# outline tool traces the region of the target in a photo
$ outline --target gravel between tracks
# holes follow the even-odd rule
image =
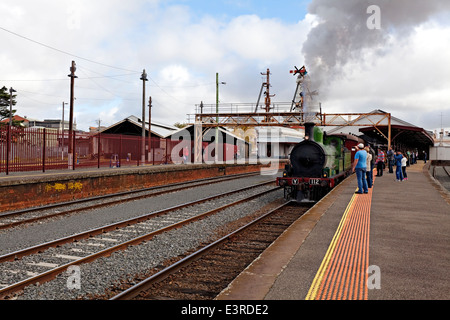
[[[151,269],[172,257],[180,255],[197,247],[207,239],[214,236],[214,230],[219,226],[252,213],[268,203],[283,196],[276,191],[267,196],[262,200],[255,200],[226,210],[214,216],[176,230],[157,236],[152,240],[138,246],[134,246],[126,250],[115,253],[110,258],[101,258],[92,263],[79,266],[81,271],[81,289],[68,290],[67,282],[71,274],[63,273],[53,281],[37,286],[31,286],[25,289],[24,294],[17,299],[34,300],[40,299],[55,300],[62,300],[82,298],[87,294],[101,294],[113,283],[123,279],[128,275],[129,280],[136,274]],[[135,201],[100,209],[77,213],[62,218],[50,219],[42,222],[0,231],[0,255],[97,227],[177,205],[183,203],[218,194],[222,194],[231,190],[256,184],[264,181],[275,180],[275,176],[255,176],[242,179],[223,182],[187,190]],[[33,257],[24,258],[24,262],[34,262]]]
[[[129,202],[100,209],[92,210],[88,212],[82,212],[59,218],[51,219],[30,225],[22,226],[6,230],[0,230],[0,255],[2,255],[28,247],[53,240],[98,227],[163,209],[217,194],[222,194],[231,190],[252,185],[263,181],[267,181],[271,179],[275,180],[274,176],[259,176],[252,177],[213,184],[177,192]]]
[[[66,300],[83,298],[89,294],[101,294],[112,285],[125,278],[132,280],[134,275],[154,268],[168,259],[182,254],[197,247],[205,241],[215,237],[215,229],[224,224],[241,218],[250,214],[271,202],[280,199],[280,192],[275,191],[259,199],[250,201],[238,206],[226,209],[217,214],[179,229],[168,232],[158,236],[147,242],[113,254],[107,258],[101,258],[89,264],[80,265],[81,288],[69,290],[67,284],[70,274],[64,273],[60,275],[55,279],[39,286],[32,286],[25,288],[24,293],[17,299],[30,300]]]

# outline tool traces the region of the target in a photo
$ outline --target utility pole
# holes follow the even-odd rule
[[[72,61],[72,64],[70,69],[71,73],[68,75],[71,79],[70,96],[70,105],[69,126],[69,142],[68,155],[69,169],[71,169],[75,170],[74,161],[74,154],[73,127],[73,123],[74,101],[74,79],[78,77],[76,75],[75,77],[76,66],[75,61]]]
[[[142,164],[146,163],[145,162],[145,131],[146,133],[145,124],[145,82],[148,81],[147,76],[145,69],[144,69],[140,79],[141,80],[143,81],[143,87],[142,106],[142,134],[141,159]]]
[[[270,95],[270,68],[269,70],[268,68],[266,73],[261,73],[261,75],[263,75],[267,76],[267,79],[265,84],[264,84],[266,88],[265,95],[265,109],[266,113],[269,113],[271,109],[271,97],[273,97],[276,95]],[[265,122],[269,122],[269,118],[267,115],[266,118]]]

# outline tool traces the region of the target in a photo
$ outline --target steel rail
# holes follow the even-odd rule
[[[143,215],[100,227],[48,242],[10,253],[0,256],[0,263],[16,260],[28,255],[40,252],[49,248],[59,246],[68,243],[95,236],[109,231],[139,223],[158,216],[177,210],[194,205],[213,200],[222,197],[273,183],[273,181],[268,181],[255,185],[239,189],[222,194],[204,198],[187,203],[175,206]]]
[[[136,193],[148,192],[164,188],[173,188],[181,185],[181,187],[174,189],[160,191],[149,194],[134,196],[123,199],[114,200],[104,203],[96,204],[80,208],[69,209],[64,211],[31,218],[20,221],[0,224],[0,230],[7,229],[21,225],[47,219],[70,214],[81,211],[84,211],[121,203],[155,196],[167,193],[176,192],[187,189],[206,185],[211,183],[211,180],[216,180],[219,178],[215,177],[198,180],[195,180],[167,185],[153,187],[131,191],[127,191],[118,193],[83,199],[40,207],[38,207],[11,212],[0,214],[0,218],[7,218],[39,211],[47,210],[65,206],[106,199],[123,196]],[[230,176],[224,179],[218,179],[217,183],[241,178],[256,175],[259,173],[251,173],[249,174],[241,174]],[[194,185],[186,185],[187,184],[196,184]]]
[[[446,167],[447,166],[443,166],[444,171],[446,172],[449,177],[450,177],[450,173]]]
[[[91,262],[101,257],[105,257],[109,256],[114,252],[125,249],[130,246],[139,244],[152,238],[157,235],[183,226],[187,224],[204,218],[208,216],[230,207],[253,199],[264,195],[279,189],[279,186],[259,193],[209,211],[173,224],[122,243],[100,251],[66,264],[57,267],[51,270],[13,284],[0,290],[0,300],[30,285],[37,283],[41,283],[49,281],[55,278],[59,274],[65,271],[69,267],[73,265],[77,265]],[[220,195],[222,196],[242,191],[241,189],[232,192]],[[272,183],[274,182],[272,181],[253,186],[255,187]],[[162,211],[172,211],[178,209],[179,206]],[[37,246],[31,249],[35,252],[43,251],[44,249],[37,250]],[[252,187],[244,188],[245,189],[249,189]],[[13,252],[10,256],[14,255]]]
[[[293,201],[289,201],[268,212],[245,225],[219,239],[184,258],[169,266],[146,279],[111,298],[110,300],[130,300],[136,297],[143,291],[147,290],[154,284],[163,280],[175,272],[195,261],[205,254],[219,245],[230,239],[239,233],[245,230],[274,213],[290,204]]]

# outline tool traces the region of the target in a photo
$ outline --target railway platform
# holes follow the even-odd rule
[[[275,163],[266,164],[256,163],[185,164],[156,165],[158,166],[147,165],[136,167],[104,168],[82,168],[75,170],[55,170],[44,172],[15,172],[8,175],[0,175],[0,212],[14,210],[19,210],[30,207],[39,206],[115,193],[135,190],[168,184],[179,183],[199,179],[211,178],[220,176],[277,170],[285,165],[282,160]]]
[[[300,218],[225,289],[215,300],[446,300],[450,299],[450,278],[448,270],[450,263],[450,193],[432,178],[427,166],[422,163],[407,167],[408,181],[395,182],[395,175],[385,171],[383,176],[375,178],[374,185],[367,194],[354,194],[357,187],[355,174],[349,177]]]

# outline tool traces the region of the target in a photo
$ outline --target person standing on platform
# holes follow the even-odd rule
[[[385,159],[385,155],[382,149],[380,148],[378,152],[376,163],[377,167],[377,176],[379,177],[383,176],[383,172]]]
[[[372,188],[373,184],[372,158],[372,154],[370,152],[370,147],[366,145],[365,150],[367,152],[366,165],[366,176],[367,184],[368,188]]]
[[[424,161],[425,165],[427,161],[427,153],[424,151],[423,150]]]
[[[185,147],[183,150],[183,163],[186,164],[187,164],[189,155],[189,151],[188,147]]]
[[[406,180],[408,180],[406,172],[407,162],[407,158],[404,156],[401,161],[402,165],[402,169],[403,181]]]
[[[393,169],[394,161],[395,152],[393,151],[392,146],[388,152],[387,150],[387,157],[389,169],[389,173],[393,173]]]
[[[394,159],[396,167],[396,181],[403,181],[402,166],[402,162],[403,156],[401,152],[399,151],[397,151],[397,153],[394,157]]]
[[[354,161],[352,167],[352,171],[356,173],[358,186],[358,190],[354,193],[360,194],[364,193],[368,193],[368,187],[366,179],[366,169],[367,153],[364,149],[364,146],[361,142],[357,147],[359,150],[355,155]]]

